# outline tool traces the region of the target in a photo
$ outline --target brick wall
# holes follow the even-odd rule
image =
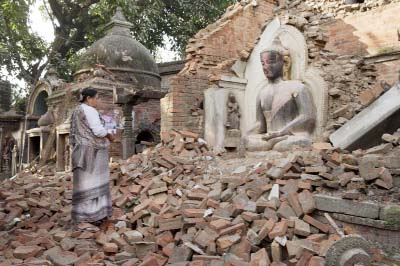
[[[400,57],[399,59],[391,61],[376,63],[375,65],[377,69],[378,75],[378,79],[381,80],[385,81],[391,85],[395,84],[399,80],[400,62]]]
[[[375,90],[381,79],[392,85],[398,78],[400,56],[396,57],[391,56],[383,60],[368,59],[364,63],[363,58],[375,55],[390,54],[391,51],[400,50],[397,31],[400,24],[400,1],[385,2],[368,0],[361,4],[351,5],[344,5],[342,0],[307,0],[291,6],[290,11],[293,20],[287,24],[296,26],[296,16],[307,18],[307,25],[299,27],[306,37],[309,54],[309,64],[321,70],[329,89],[329,110],[326,137],[370,103],[361,99],[367,90]],[[161,102],[161,131],[173,129],[187,129],[202,134],[204,126],[202,104],[204,90],[208,88],[211,82],[219,79],[219,74],[227,71],[236,59],[243,58],[251,52],[267,21],[276,16],[284,17],[288,15],[286,9],[276,9],[275,1],[258,1],[259,7],[237,4],[234,8],[230,8],[220,20],[196,34],[187,47],[187,65],[176,77],[170,79],[171,85],[169,93]]]
[[[250,50],[254,45],[262,30],[267,20],[273,17],[272,11],[275,6],[275,1],[258,1],[258,6],[255,7],[250,4],[243,5],[238,3],[234,6],[229,8],[225,14],[220,20],[197,33],[194,38],[190,40],[186,50],[188,60],[184,69],[176,76],[170,79],[170,83],[171,87],[166,97],[161,100],[161,131],[167,131],[173,129],[187,129],[199,133],[203,133],[203,112],[201,108],[203,100],[203,92],[208,88],[209,82],[209,76],[215,67],[225,61],[239,58],[241,52]]]
[[[400,4],[397,0],[393,3],[380,6],[364,12],[357,12],[354,14],[348,14],[342,18],[338,18],[323,25],[329,38],[326,49],[331,51],[340,55],[377,56],[387,54],[393,51],[400,50],[400,42],[398,33],[400,22]],[[395,83],[399,79],[400,61],[400,55],[397,59],[381,60],[371,63],[377,68],[377,80],[383,80],[391,84]]]
[[[135,139],[139,133],[143,131],[147,131],[153,135],[155,143],[159,141],[160,125],[160,121],[161,117],[160,112],[160,100],[150,100],[150,101],[134,106],[134,110],[135,114],[133,127]]]
[[[153,135],[155,142],[159,142],[160,126],[160,100],[150,100],[150,101],[142,103],[133,107],[135,114],[133,120],[133,136],[136,138],[139,133],[143,131],[147,131]],[[118,113],[122,115],[122,109],[120,106],[113,104],[112,99],[110,92],[100,91],[99,93],[102,100],[103,105],[101,111],[102,115],[108,115],[110,116],[118,112]],[[122,155],[122,143],[119,141],[115,141],[110,147],[110,156],[117,158],[120,158]]]
[[[398,38],[397,30],[399,29],[400,21],[400,3],[395,3],[383,6],[382,6],[370,11],[347,16],[327,24],[326,28],[329,38],[326,48],[340,55],[351,54],[364,55],[368,54],[372,55],[386,52],[399,47],[400,43]]]

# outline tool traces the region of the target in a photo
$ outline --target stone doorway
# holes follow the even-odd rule
[[[143,131],[142,131],[137,135],[135,145],[135,149],[136,153],[140,153],[141,152],[148,146],[150,146],[150,144],[155,142],[155,139],[153,135],[149,131],[145,130]],[[149,145],[147,145],[148,143]],[[145,143],[142,143],[143,142]]]
[[[41,141],[41,137],[39,136],[31,136],[33,137],[29,137],[29,148],[28,162],[32,162],[35,159],[40,155]]]

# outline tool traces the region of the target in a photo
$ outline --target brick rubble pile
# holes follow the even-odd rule
[[[164,133],[162,137],[162,143],[124,161],[113,163],[111,171],[113,207],[112,223],[98,227],[83,223],[76,227],[71,226],[70,216],[72,193],[71,174],[54,174],[49,166],[34,174],[26,173],[15,179],[3,182],[0,187],[0,266],[17,265],[175,265],[324,265],[324,257],[329,247],[340,237],[329,223],[314,216],[315,205],[313,191],[339,191],[344,198],[361,199],[367,196],[367,186],[395,196],[398,191],[393,185],[392,169],[373,163],[368,156],[399,151],[400,132],[382,137],[387,143],[364,152],[344,153],[332,149],[328,143],[315,143],[313,151],[297,151],[289,154],[271,153],[270,158],[260,160],[250,166],[238,164],[230,171],[218,168],[204,141],[196,134],[185,131]]]

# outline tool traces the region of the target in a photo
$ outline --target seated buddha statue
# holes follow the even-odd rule
[[[303,148],[311,146],[311,137],[315,127],[316,115],[312,96],[308,88],[300,80],[284,80],[284,72],[289,70],[285,63],[290,61],[290,55],[288,50],[283,47],[279,40],[275,40],[271,47],[265,50],[260,53],[260,58],[264,74],[267,77],[258,94],[256,102],[256,122],[242,139],[242,142],[247,151],[264,151],[271,150],[284,151],[292,149],[294,146]]]

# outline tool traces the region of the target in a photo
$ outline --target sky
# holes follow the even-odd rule
[[[37,1],[31,10],[31,13],[30,18],[32,30],[38,33],[46,42],[50,43],[53,41],[54,37],[54,30],[51,21],[47,18],[45,18],[45,14],[43,14],[40,10],[40,6],[42,5],[43,1]]]

